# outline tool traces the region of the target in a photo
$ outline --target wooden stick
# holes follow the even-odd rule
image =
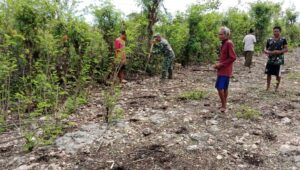
[[[148,55],[146,63],[145,68],[143,73],[146,75],[147,67],[149,63],[151,55],[153,48],[154,44],[152,42],[150,49],[150,51]]]

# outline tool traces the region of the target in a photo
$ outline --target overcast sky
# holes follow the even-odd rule
[[[177,13],[176,12],[176,11],[180,11],[184,12],[187,8],[189,6],[192,4],[196,3],[199,1],[201,2],[201,0],[168,0],[164,0],[164,6],[166,7],[167,11],[172,13],[173,14]],[[136,0],[112,0],[112,1],[116,8],[123,12],[126,15],[131,13],[140,11],[140,7],[137,6]],[[255,2],[258,0],[219,0],[221,1],[221,5],[219,9],[221,11],[225,11],[230,7],[238,7],[241,9],[248,10],[249,6],[248,3],[251,2]],[[270,0],[273,2],[279,2],[283,4],[281,8],[285,9],[288,7],[292,7],[294,6],[299,13],[300,11],[300,0]],[[95,0],[82,0],[83,8],[83,6],[87,6],[93,4],[95,4]]]

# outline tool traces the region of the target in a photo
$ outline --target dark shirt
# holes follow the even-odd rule
[[[175,56],[173,51],[170,45],[167,40],[162,38],[162,40],[160,42],[155,44],[154,47],[153,53],[155,54],[162,53],[165,57],[169,57],[174,58]]]
[[[276,40],[273,38],[269,38],[267,41],[266,45],[266,49],[270,51],[279,50],[285,49],[284,48],[284,46],[287,45],[287,42],[285,38],[283,37],[281,38],[280,38],[277,40]],[[269,57],[275,56],[277,55],[273,55]],[[276,54],[279,55],[283,55],[281,54]]]

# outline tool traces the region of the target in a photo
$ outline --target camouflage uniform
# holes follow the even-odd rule
[[[161,41],[155,44],[154,43],[154,48],[153,53],[156,54],[160,53],[164,55],[164,59],[162,67],[162,72],[161,79],[166,79],[166,75],[168,71],[168,78],[171,79],[172,79],[172,66],[173,60],[175,57],[175,55],[170,45],[166,39],[162,38],[161,37]]]

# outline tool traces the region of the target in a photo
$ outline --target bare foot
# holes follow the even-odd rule
[[[228,110],[225,108],[221,107],[220,110],[223,114],[224,113]]]

